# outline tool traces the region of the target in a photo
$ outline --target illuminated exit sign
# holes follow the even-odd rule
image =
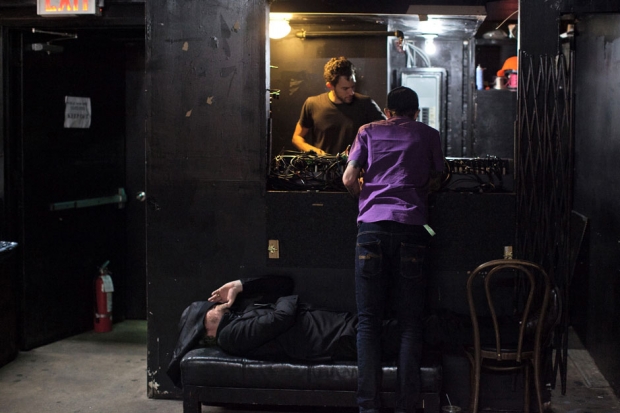
[[[79,15],[98,15],[97,0],[37,0],[37,14],[44,16],[51,16],[58,15],[56,16]]]

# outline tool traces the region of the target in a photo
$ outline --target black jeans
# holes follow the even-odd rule
[[[379,394],[381,382],[381,338],[382,322],[390,310],[394,310],[398,328],[400,344],[397,360],[396,412],[414,412],[419,397],[420,385],[419,368],[423,343],[421,318],[426,294],[427,278],[423,270],[424,257],[430,236],[423,226],[401,224],[390,220],[372,223],[362,223],[359,227],[357,238],[355,271],[356,283],[356,297],[359,320],[357,337],[358,361],[358,382],[357,401],[361,412],[377,412],[380,407]]]

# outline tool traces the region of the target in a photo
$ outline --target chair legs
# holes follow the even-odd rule
[[[539,413],[544,413],[542,398],[539,363],[535,360],[531,360],[531,364],[527,361],[524,367],[524,396],[523,401],[524,405],[523,409],[524,413],[529,413],[531,401],[530,379],[533,366],[534,383]],[[470,398],[469,413],[478,413],[479,405],[480,390],[481,364],[474,361],[470,356]]]
[[[529,413],[530,409],[530,366],[528,362],[525,363],[524,372],[524,413]]]
[[[477,413],[479,406],[480,383],[481,369],[481,363],[477,360],[475,361],[473,356],[467,353],[470,363],[470,400],[469,413]]]
[[[534,381],[537,400],[539,411],[539,413],[544,413],[541,391],[540,368],[540,360],[537,352],[533,360],[534,374]]]

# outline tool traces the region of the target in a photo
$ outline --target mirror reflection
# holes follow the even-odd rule
[[[503,131],[485,131],[487,120],[497,126],[497,114],[488,113],[486,119],[476,112],[478,97],[487,90],[476,91],[476,54],[480,48],[476,35],[485,18],[484,8],[472,6],[467,14],[463,14],[464,7],[456,8],[453,14],[449,6],[429,9],[411,6],[406,15],[375,15],[288,13],[271,13],[270,29],[281,31],[270,39],[270,150],[272,163],[279,161],[292,162],[291,156],[303,153],[326,156],[331,159],[320,159],[334,169],[340,169],[335,163],[347,163],[341,159],[356,135],[351,132],[345,137],[340,136],[340,144],[330,146],[320,134],[316,137],[307,120],[307,110],[302,110],[307,99],[332,94],[341,103],[345,93],[368,96],[382,111],[388,91],[399,86],[408,86],[418,93],[420,100],[420,114],[418,120],[431,126],[440,132],[443,153],[448,159],[457,158],[468,167],[475,168],[473,161],[467,163],[464,158],[493,158],[485,163],[478,162],[478,168],[511,168],[498,160],[513,158],[513,143],[511,113],[507,113]],[[343,56],[355,67],[354,79],[348,79],[346,84],[329,85],[324,76],[325,65],[330,59]],[[482,106],[497,107],[496,96],[481,96]],[[506,98],[508,109],[517,94],[505,89],[510,95]],[[493,139],[476,139],[476,134],[493,134]]]

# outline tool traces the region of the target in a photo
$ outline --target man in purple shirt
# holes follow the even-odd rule
[[[381,377],[381,344],[380,339],[382,320],[394,312],[399,326],[400,348],[397,364],[398,372],[396,412],[415,412],[420,389],[419,367],[422,349],[421,315],[423,311],[427,280],[423,267],[425,252],[430,236],[427,225],[427,198],[429,190],[438,188],[444,161],[438,131],[416,120],[419,113],[418,95],[407,87],[398,87],[388,94],[385,112],[388,119],[374,122],[360,127],[349,154],[349,161],[343,176],[343,182],[351,194],[359,198],[358,230],[355,262],[356,296],[359,320],[357,337],[358,359],[358,382],[357,401],[361,413],[378,413],[380,408],[379,393]]]

